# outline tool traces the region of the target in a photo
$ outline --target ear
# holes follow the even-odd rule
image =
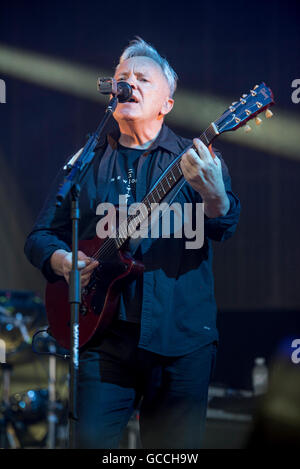
[[[169,113],[172,109],[174,104],[174,100],[172,98],[168,97],[163,104],[161,110],[159,114],[159,117],[162,118]]]

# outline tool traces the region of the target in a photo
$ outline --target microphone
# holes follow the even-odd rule
[[[98,90],[102,94],[111,94],[117,97],[119,102],[123,103],[127,101],[131,98],[132,94],[132,87],[126,82],[122,81],[118,82],[113,78],[98,78],[97,83]]]
[[[121,81],[117,83],[117,96],[120,103],[123,103],[127,101],[131,98],[132,94],[132,89],[131,85],[126,82]]]

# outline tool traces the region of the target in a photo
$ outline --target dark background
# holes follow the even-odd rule
[[[86,1],[2,2],[0,9],[0,43],[99,69],[113,70],[123,49],[136,34],[152,44],[170,61],[179,76],[179,89],[219,96],[231,102],[255,84],[264,81],[272,87],[276,101],[275,113],[286,111],[299,117],[300,106],[291,102],[291,82],[300,75],[300,5],[298,1],[273,1],[179,2],[106,2]],[[239,195],[242,205],[241,219],[236,235],[224,244],[215,246],[216,297],[221,312],[219,318],[221,338],[216,380],[235,386],[250,386],[249,370],[255,356],[264,355],[269,361],[283,339],[300,337],[299,307],[300,303],[299,272],[300,261],[299,236],[299,201],[300,161],[224,141],[221,136],[217,143],[230,170],[234,191]],[[0,234],[2,257],[0,272],[1,288],[36,290],[42,294],[43,282],[40,274],[27,263],[22,252],[25,237],[40,209],[55,175],[64,160],[84,143],[86,134],[98,125],[104,109],[102,104],[4,75],[0,73],[0,77],[6,81],[8,103],[0,105],[1,204]],[[190,128],[171,127],[185,137],[195,137]]]

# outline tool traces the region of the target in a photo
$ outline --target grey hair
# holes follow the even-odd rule
[[[160,55],[155,48],[141,38],[136,35],[136,39],[132,40],[129,44],[124,50],[119,60],[119,64],[128,59],[132,57],[141,56],[149,57],[157,63],[160,67],[168,83],[170,91],[171,98],[176,90],[178,77],[176,73],[170,65],[167,60]]]

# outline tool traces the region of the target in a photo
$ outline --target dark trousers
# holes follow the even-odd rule
[[[118,334],[108,334],[104,342],[99,346],[92,346],[81,353],[78,396],[77,448],[104,448],[109,449],[118,448],[123,432],[134,410],[139,405],[140,436],[143,448],[164,449],[181,448],[200,448],[204,430],[206,414],[208,387],[215,362],[216,344],[212,343],[203,346],[197,350],[180,357],[167,357],[137,348],[138,336],[130,335],[125,339]]]

